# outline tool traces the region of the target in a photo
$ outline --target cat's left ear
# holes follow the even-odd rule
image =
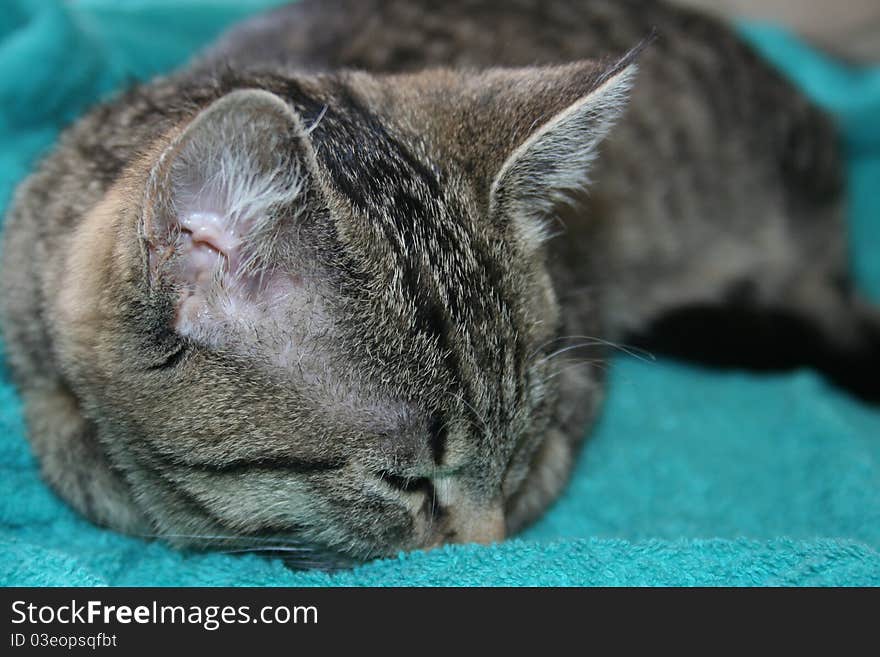
[[[401,78],[395,90],[394,107],[414,108],[425,132],[441,154],[462,168],[495,223],[517,227],[525,245],[538,246],[546,236],[546,216],[556,204],[589,185],[588,175],[600,144],[624,110],[636,71],[636,59],[649,39],[616,60],[585,60],[562,65],[490,69],[475,73],[449,69],[425,72]]]

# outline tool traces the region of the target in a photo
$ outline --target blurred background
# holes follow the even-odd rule
[[[880,0],[844,0],[836,2],[828,0],[673,0],[679,4],[694,7],[730,18],[773,22],[786,25],[830,53],[854,62],[875,62],[880,60]]]

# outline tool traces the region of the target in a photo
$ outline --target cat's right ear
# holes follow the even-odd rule
[[[302,211],[309,172],[314,170],[314,153],[301,119],[280,97],[263,90],[248,89],[230,92],[203,110],[170,141],[153,165],[145,188],[141,237],[147,255],[150,283],[167,282],[181,291],[181,304],[187,304],[187,312],[177,315],[195,317],[210,296],[222,288],[226,294],[253,294],[271,260],[271,249],[284,222]]]

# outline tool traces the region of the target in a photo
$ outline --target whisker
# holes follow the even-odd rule
[[[605,345],[618,350],[628,355],[644,362],[656,362],[656,357],[652,352],[633,345],[624,345],[608,341],[595,338]]]
[[[274,553],[278,552],[283,553],[296,553],[301,554],[305,553],[312,554],[317,554],[316,550],[311,547],[302,547],[279,545],[269,545],[267,546],[255,546],[217,551],[218,554],[237,554],[254,553],[269,552]]]
[[[464,399],[463,395],[448,392],[449,395],[457,399],[473,412],[481,424],[481,428],[484,434],[488,434],[488,425],[484,417],[468,402]]]
[[[476,419],[466,418],[457,418],[467,423],[468,426],[478,432],[482,435],[487,435],[487,429],[484,424],[480,424]]]
[[[340,562],[322,559],[319,554],[314,557],[300,555],[287,555],[284,551],[272,550],[259,550],[251,552],[221,553],[233,556],[245,556],[248,554],[268,558],[275,557],[282,560],[287,567],[297,570],[320,570],[328,572],[337,571],[352,565]]]
[[[570,335],[563,335],[554,337],[546,341],[537,347],[531,354],[532,357],[536,356],[545,348],[554,343],[567,340],[586,340],[597,341],[601,338],[586,335],[572,334]]]
[[[572,339],[580,339],[584,341],[575,345],[570,345],[554,352],[536,362],[541,363],[560,354],[572,349],[598,345],[610,347],[640,360],[647,362],[653,362],[657,360],[654,354],[644,349],[631,345],[624,345],[599,338],[590,336],[574,335],[564,336],[546,342],[537,349],[533,354],[535,355],[554,342]]]
[[[286,566],[295,569],[317,569],[329,572],[351,567],[359,562],[354,558],[322,546],[292,538],[277,536],[228,535],[216,534],[162,534],[157,533],[136,535],[141,538],[176,538],[195,539],[205,541],[225,541],[231,543],[226,546],[205,546],[201,548],[213,554],[226,555],[246,555],[251,554],[267,557],[275,556],[283,560]]]
[[[166,534],[157,533],[153,534],[131,534],[137,538],[152,539],[172,539],[176,538],[187,539],[195,539],[207,541],[236,541],[241,542],[245,541],[255,543],[261,542],[266,543],[279,542],[279,536],[269,536],[263,537],[244,534],[238,535],[213,535],[191,534]],[[291,546],[297,539],[290,539]]]
[[[131,534],[138,538],[162,539],[173,538],[202,539],[205,540],[235,540],[247,538],[251,539],[255,537],[249,537],[245,535],[218,535],[196,534],[180,534],[158,533],[150,534]]]
[[[540,365],[556,357],[573,350],[589,347],[602,346],[600,343],[594,342],[584,342],[578,344],[572,345],[559,349],[536,361],[535,360],[535,365]]]
[[[306,135],[310,134],[318,127],[325,115],[328,109],[328,105],[325,104],[322,108],[316,119],[312,123],[309,127],[305,129]]]

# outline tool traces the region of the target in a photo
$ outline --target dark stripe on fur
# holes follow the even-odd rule
[[[169,370],[174,368],[182,362],[189,350],[187,344],[181,343],[179,347],[166,356],[159,362],[148,367],[147,370],[154,371]]]
[[[262,458],[252,460],[244,459],[236,459],[221,464],[205,463],[189,463],[186,467],[204,472],[220,474],[236,474],[256,470],[276,470],[305,475],[329,472],[343,468],[347,462],[343,460],[310,460],[282,457]]]
[[[258,470],[267,470],[280,471],[304,475],[323,473],[329,472],[343,468],[346,464],[345,459],[311,460],[285,456],[263,457],[250,459],[238,458],[219,463],[209,462],[197,462],[187,461],[176,457],[155,452],[153,455],[161,465],[168,468],[187,469],[206,473],[222,475],[238,474]]]
[[[447,432],[446,423],[442,416],[435,414],[431,419],[429,429],[429,443],[434,463],[438,465],[442,464],[446,449],[447,443]]]

